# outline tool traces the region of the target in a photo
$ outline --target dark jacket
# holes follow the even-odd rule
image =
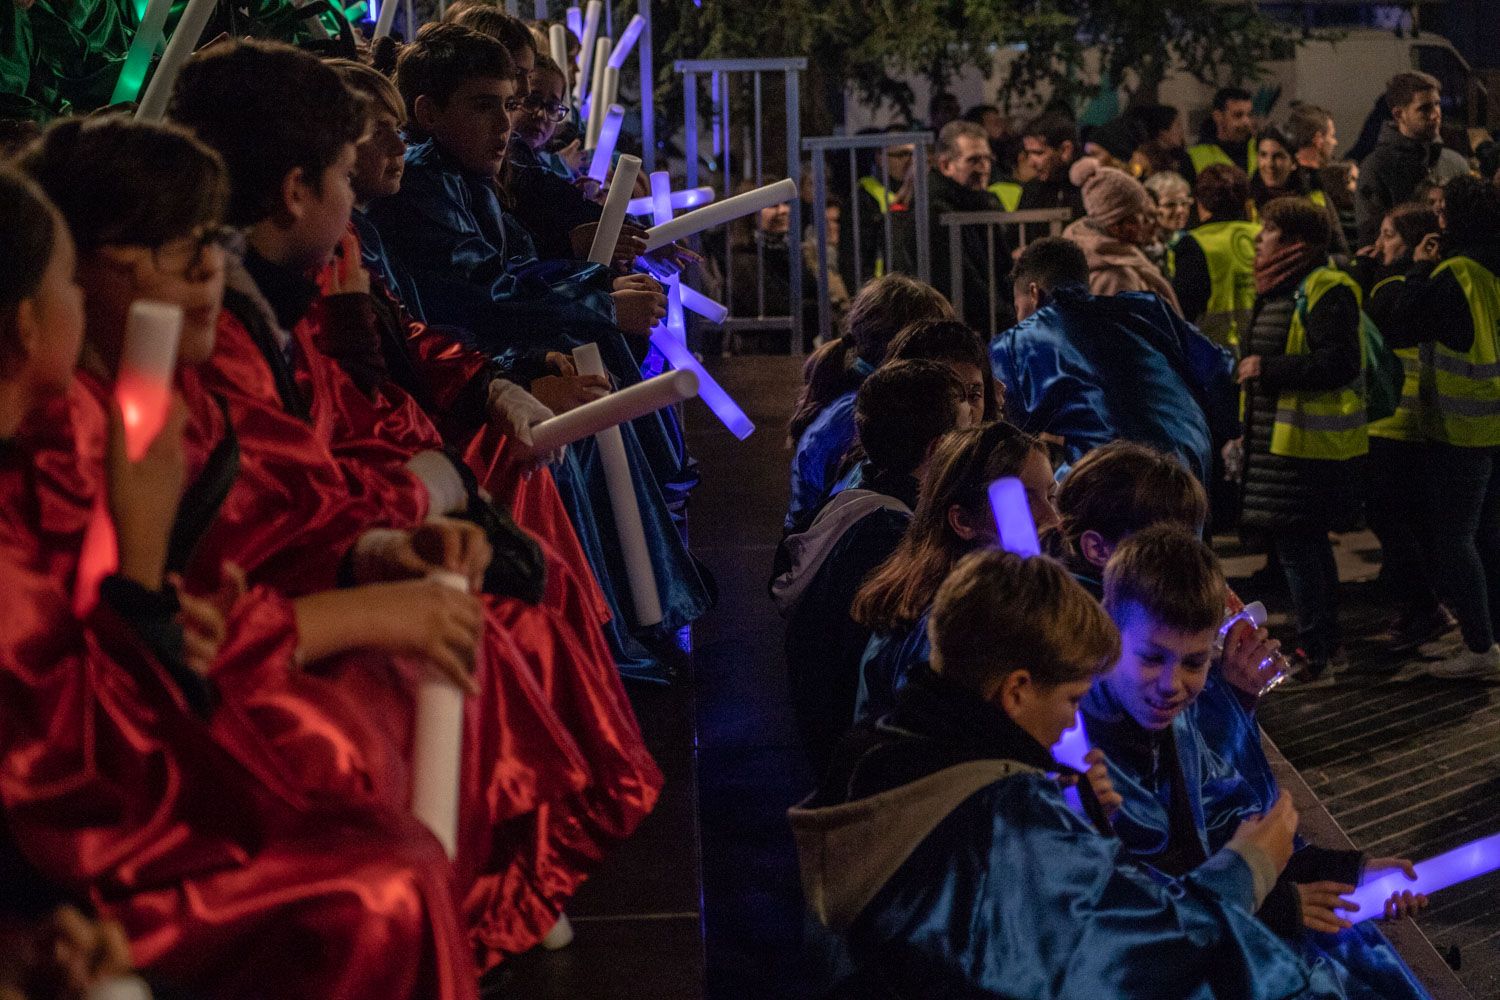
[[[962,269],[965,321],[986,336],[990,331],[989,243],[986,233],[994,232],[994,248],[997,324],[1000,329],[1008,324],[1011,311],[1008,275],[1010,268],[1010,248],[999,227],[972,225],[962,229]],[[967,188],[932,170],[928,182],[931,283],[952,300],[953,294],[950,264],[949,230],[939,222],[943,214],[955,212],[1003,211],[1002,205],[991,192]],[[894,212],[894,270],[911,275],[917,274],[915,213],[910,210]]]
[[[1270,454],[1270,444],[1278,397],[1283,390],[1331,391],[1352,381],[1360,367],[1359,305],[1352,291],[1340,286],[1325,292],[1305,319],[1309,354],[1293,356],[1284,354],[1294,311],[1294,296],[1305,274],[1258,298],[1247,333],[1240,344],[1242,356],[1259,355],[1262,359],[1262,376],[1247,384],[1245,403],[1245,465],[1243,475],[1241,528],[1257,531],[1349,528],[1358,516],[1358,492],[1355,463],[1294,458]]]
[[[597,222],[602,214],[602,206],[588,200],[579,189],[543,164],[532,149],[518,136],[513,136],[508,147],[507,164],[502,180],[510,201],[508,209],[533,237],[537,254],[541,259],[570,259],[575,257],[570,235],[577,226]]]
[[[1432,278],[1436,264],[1415,264],[1400,286],[1387,323],[1381,326],[1382,335],[1391,349],[1414,347],[1425,341],[1434,341],[1456,352],[1463,353],[1472,349],[1475,333],[1472,314],[1462,288],[1451,270]],[[1495,274],[1500,274],[1500,233],[1497,242],[1453,249],[1445,253],[1445,259],[1457,256],[1469,257]]]
[[[1458,152],[1446,149],[1440,142],[1424,142],[1403,136],[1391,120],[1383,124],[1376,147],[1360,165],[1360,174],[1355,196],[1356,226],[1359,246],[1368,246],[1374,242],[1384,215],[1395,206],[1412,199],[1421,184],[1440,183],[1469,172],[1467,163]]]

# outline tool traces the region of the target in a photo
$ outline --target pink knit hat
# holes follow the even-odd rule
[[[1154,212],[1154,203],[1146,189],[1135,179],[1123,171],[1103,165],[1094,157],[1082,157],[1073,164],[1069,173],[1071,182],[1082,189],[1082,196],[1087,216],[1098,225],[1108,226],[1143,212],[1148,213]]]

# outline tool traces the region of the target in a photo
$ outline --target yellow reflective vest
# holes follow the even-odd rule
[[[1193,166],[1195,174],[1201,174],[1206,167],[1215,164],[1221,164],[1238,166],[1217,143],[1201,143],[1189,147],[1188,154]],[[1254,175],[1258,165],[1258,151],[1255,143],[1253,139],[1247,141],[1247,174]]]
[[[896,192],[884,186],[879,180],[872,176],[865,176],[860,178],[859,183],[860,187],[873,198],[882,214],[886,214],[896,202]]]
[[[1189,232],[1199,244],[1205,256],[1210,277],[1210,296],[1203,316],[1198,324],[1200,331],[1216,342],[1231,347],[1238,346],[1240,332],[1246,328],[1255,302],[1254,271],[1255,239],[1261,227],[1254,222],[1237,221],[1209,222]]]
[[[1492,447],[1500,445],[1500,329],[1500,278],[1471,258],[1459,256],[1443,261],[1433,272],[1433,277],[1450,272],[1462,288],[1470,310],[1475,339],[1467,352],[1460,353],[1436,343],[1423,346],[1422,373],[1423,428],[1430,439],[1464,447]]]
[[[1369,425],[1369,436],[1405,442],[1416,442],[1424,439],[1420,398],[1421,349],[1414,347],[1392,351],[1402,363],[1404,374],[1400,400],[1396,411],[1390,416]],[[1405,281],[1404,275],[1397,274],[1386,278],[1376,284],[1371,291],[1372,301],[1376,292],[1392,283]]]
[[[1021,185],[1012,181],[999,181],[988,186],[987,190],[997,197],[1005,211],[1017,211],[1022,191]]]
[[[1275,455],[1306,459],[1345,460],[1368,453],[1368,424],[1364,394],[1364,350],[1360,345],[1360,372],[1349,385],[1326,391],[1286,390],[1279,395],[1269,450]],[[1304,317],[1314,309],[1324,294],[1341,285],[1351,288],[1358,302],[1362,299],[1360,288],[1352,277],[1331,267],[1316,269],[1307,277],[1298,291],[1285,352],[1286,356],[1307,355],[1309,351]]]

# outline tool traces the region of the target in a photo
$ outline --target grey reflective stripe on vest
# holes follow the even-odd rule
[[[1332,414],[1310,414],[1291,409],[1278,408],[1275,421],[1306,431],[1316,431],[1339,432],[1357,430],[1366,425],[1368,421],[1367,415],[1362,411],[1346,415]]]
[[[1500,416],[1500,399],[1488,400],[1455,397],[1439,394],[1438,407],[1442,412],[1462,417],[1477,418]]]
[[[1463,358],[1435,351],[1432,361],[1435,367],[1450,374],[1477,381],[1500,379],[1500,363],[1478,364],[1471,363]]]

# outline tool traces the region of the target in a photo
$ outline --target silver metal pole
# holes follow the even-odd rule
[[[852,248],[854,269],[853,276],[855,280],[854,288],[850,291],[856,293],[863,282],[862,253],[862,229],[860,223],[860,190],[858,172],[857,155],[855,149],[851,148],[848,152],[848,162],[850,182],[849,186],[850,194],[853,242]],[[847,237],[850,227],[845,227]]]
[[[792,236],[792,250],[789,254],[791,291],[790,295],[792,343],[790,353],[796,355],[803,352],[803,325],[802,304],[803,300],[801,239],[802,219],[800,188],[801,171],[800,154],[800,83],[798,70],[789,70],[785,75],[787,131],[786,144],[788,175],[798,186],[798,195],[791,203],[790,232]]]
[[[952,279],[961,259],[961,225],[953,224],[949,227],[949,258],[950,300],[956,313],[961,320],[964,315],[964,297],[963,281]]]
[[[915,202],[916,262],[918,279],[925,283],[931,281],[930,219],[929,215],[927,149],[924,143],[915,143],[911,169],[917,171],[912,180],[911,188]]]
[[[637,50],[642,129],[642,150],[643,168],[648,174],[656,169],[656,125],[654,113],[654,60],[651,0],[638,0],[638,12],[646,23],[637,43]]]
[[[817,150],[812,153],[811,162],[815,219],[818,270],[816,275],[818,302],[818,334],[819,344],[828,341],[832,335],[832,314],[828,276],[829,258],[827,215],[827,195],[824,155],[823,150]]]

